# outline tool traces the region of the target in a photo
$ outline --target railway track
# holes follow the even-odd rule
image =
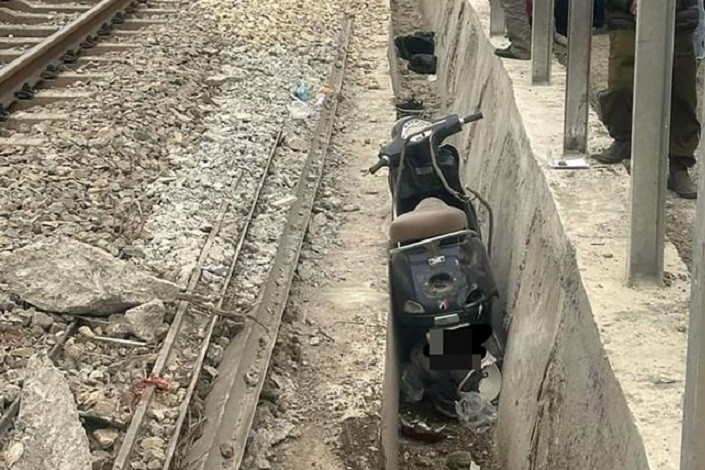
[[[102,55],[113,52],[129,52],[131,47],[127,38],[138,33],[141,28],[166,22],[164,18],[177,12],[178,0],[102,0],[98,2],[74,4],[57,2],[37,4],[24,0],[1,0],[0,5],[0,119],[6,120],[11,112],[15,112],[14,118],[32,123],[31,117],[16,114],[32,106],[74,99],[87,99],[86,94],[64,89],[75,83],[91,79],[96,73],[77,73],[76,69],[91,63],[104,62]],[[44,116],[45,121],[51,117]]]
[[[281,235],[276,241],[276,253],[255,305],[243,305],[237,294],[238,285],[234,280],[242,271],[244,253],[253,241],[249,230],[261,211],[270,205],[266,194],[272,167],[277,165],[277,151],[282,141],[283,129],[273,138],[269,155],[263,168],[240,168],[229,185],[232,198],[221,205],[189,279],[187,290],[174,308],[168,331],[158,331],[155,344],[130,339],[111,321],[80,317],[69,323],[48,354],[67,373],[73,392],[93,408],[80,411],[86,430],[113,428],[116,436],[110,452],[96,468],[119,470],[135,468],[180,469],[239,468],[289,292],[323,170],[337,111],[338,94],[342,88],[352,23],[346,18],[340,35],[337,56],[329,80],[334,92],[325,99],[307,158],[302,162],[292,204],[287,213]],[[28,52],[0,71],[0,84],[11,84],[1,88],[8,111],[16,103],[20,80],[6,78],[13,76],[35,77],[41,61],[45,66],[55,60],[40,54],[39,46],[33,46]],[[207,270],[211,250],[225,240],[232,245],[228,270],[216,279]],[[20,406],[19,396],[0,416],[0,437],[10,431]],[[120,401],[119,405],[109,409],[90,397],[101,380],[106,382],[102,394]],[[111,377],[103,380],[101,374],[83,373],[98,355]],[[101,18],[116,17],[107,4],[118,0],[105,0],[88,11],[102,6]],[[237,226],[236,235],[222,233],[225,226]],[[246,214],[233,201],[248,200]],[[91,436],[93,450],[106,448]],[[57,36],[78,37],[77,32]],[[90,23],[94,29],[99,22],[96,18]]]

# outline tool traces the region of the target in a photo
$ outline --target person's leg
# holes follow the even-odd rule
[[[596,28],[602,28],[605,24],[605,0],[594,0],[593,25]]]
[[[699,18],[698,26],[694,34],[695,55],[697,60],[700,61],[705,58],[705,11],[704,0],[698,0],[699,12],[700,17]]]
[[[511,44],[508,48],[495,51],[496,54],[501,57],[526,60],[530,59],[531,53],[531,30],[526,11],[526,5],[525,0],[501,0],[501,6],[504,11],[507,34]]]
[[[688,173],[688,169],[695,164],[694,156],[700,140],[701,126],[697,116],[697,66],[695,56],[693,34],[676,34],[674,49],[674,60],[671,107],[670,140],[669,156],[670,160],[669,189],[673,190],[684,198],[696,198],[697,190]]]
[[[598,161],[611,164],[620,162],[631,157],[632,110],[635,54],[635,30],[618,30],[610,33],[610,54],[608,68],[608,89],[600,93],[599,99],[601,118],[614,141],[611,147],[601,154],[594,157]]]
[[[555,24],[556,32],[561,35],[567,37],[568,33],[568,24],[569,4],[569,0],[555,0],[554,7],[554,12]]]

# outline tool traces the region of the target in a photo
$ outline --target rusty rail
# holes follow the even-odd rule
[[[48,66],[57,63],[67,51],[79,48],[81,43],[88,37],[109,23],[115,15],[121,12],[132,4],[134,0],[103,0],[60,30],[54,33],[0,70],[0,114],[8,108],[17,99],[15,94],[28,87],[32,88],[42,81],[42,74]]]

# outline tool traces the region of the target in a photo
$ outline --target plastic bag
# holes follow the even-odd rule
[[[494,406],[477,392],[459,392],[460,400],[456,402],[456,412],[461,423],[466,427],[477,434],[481,434],[487,432],[497,420],[497,413]]]
[[[402,365],[401,382],[400,386],[403,396],[408,403],[418,403],[423,399],[425,392],[425,387],[423,382],[411,364],[407,363]]]
[[[312,110],[307,104],[301,101],[293,101],[288,107],[289,112],[292,119],[298,120],[302,120],[308,118],[311,114]]]

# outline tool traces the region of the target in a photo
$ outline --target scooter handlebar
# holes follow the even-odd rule
[[[483,113],[481,112],[477,112],[479,113],[470,114],[461,118],[462,125],[463,124],[467,124],[473,122],[479,121],[479,120],[483,119]]]
[[[368,172],[373,175],[382,168],[388,166],[389,166],[389,159],[386,155],[382,155],[376,164],[369,168]]]

